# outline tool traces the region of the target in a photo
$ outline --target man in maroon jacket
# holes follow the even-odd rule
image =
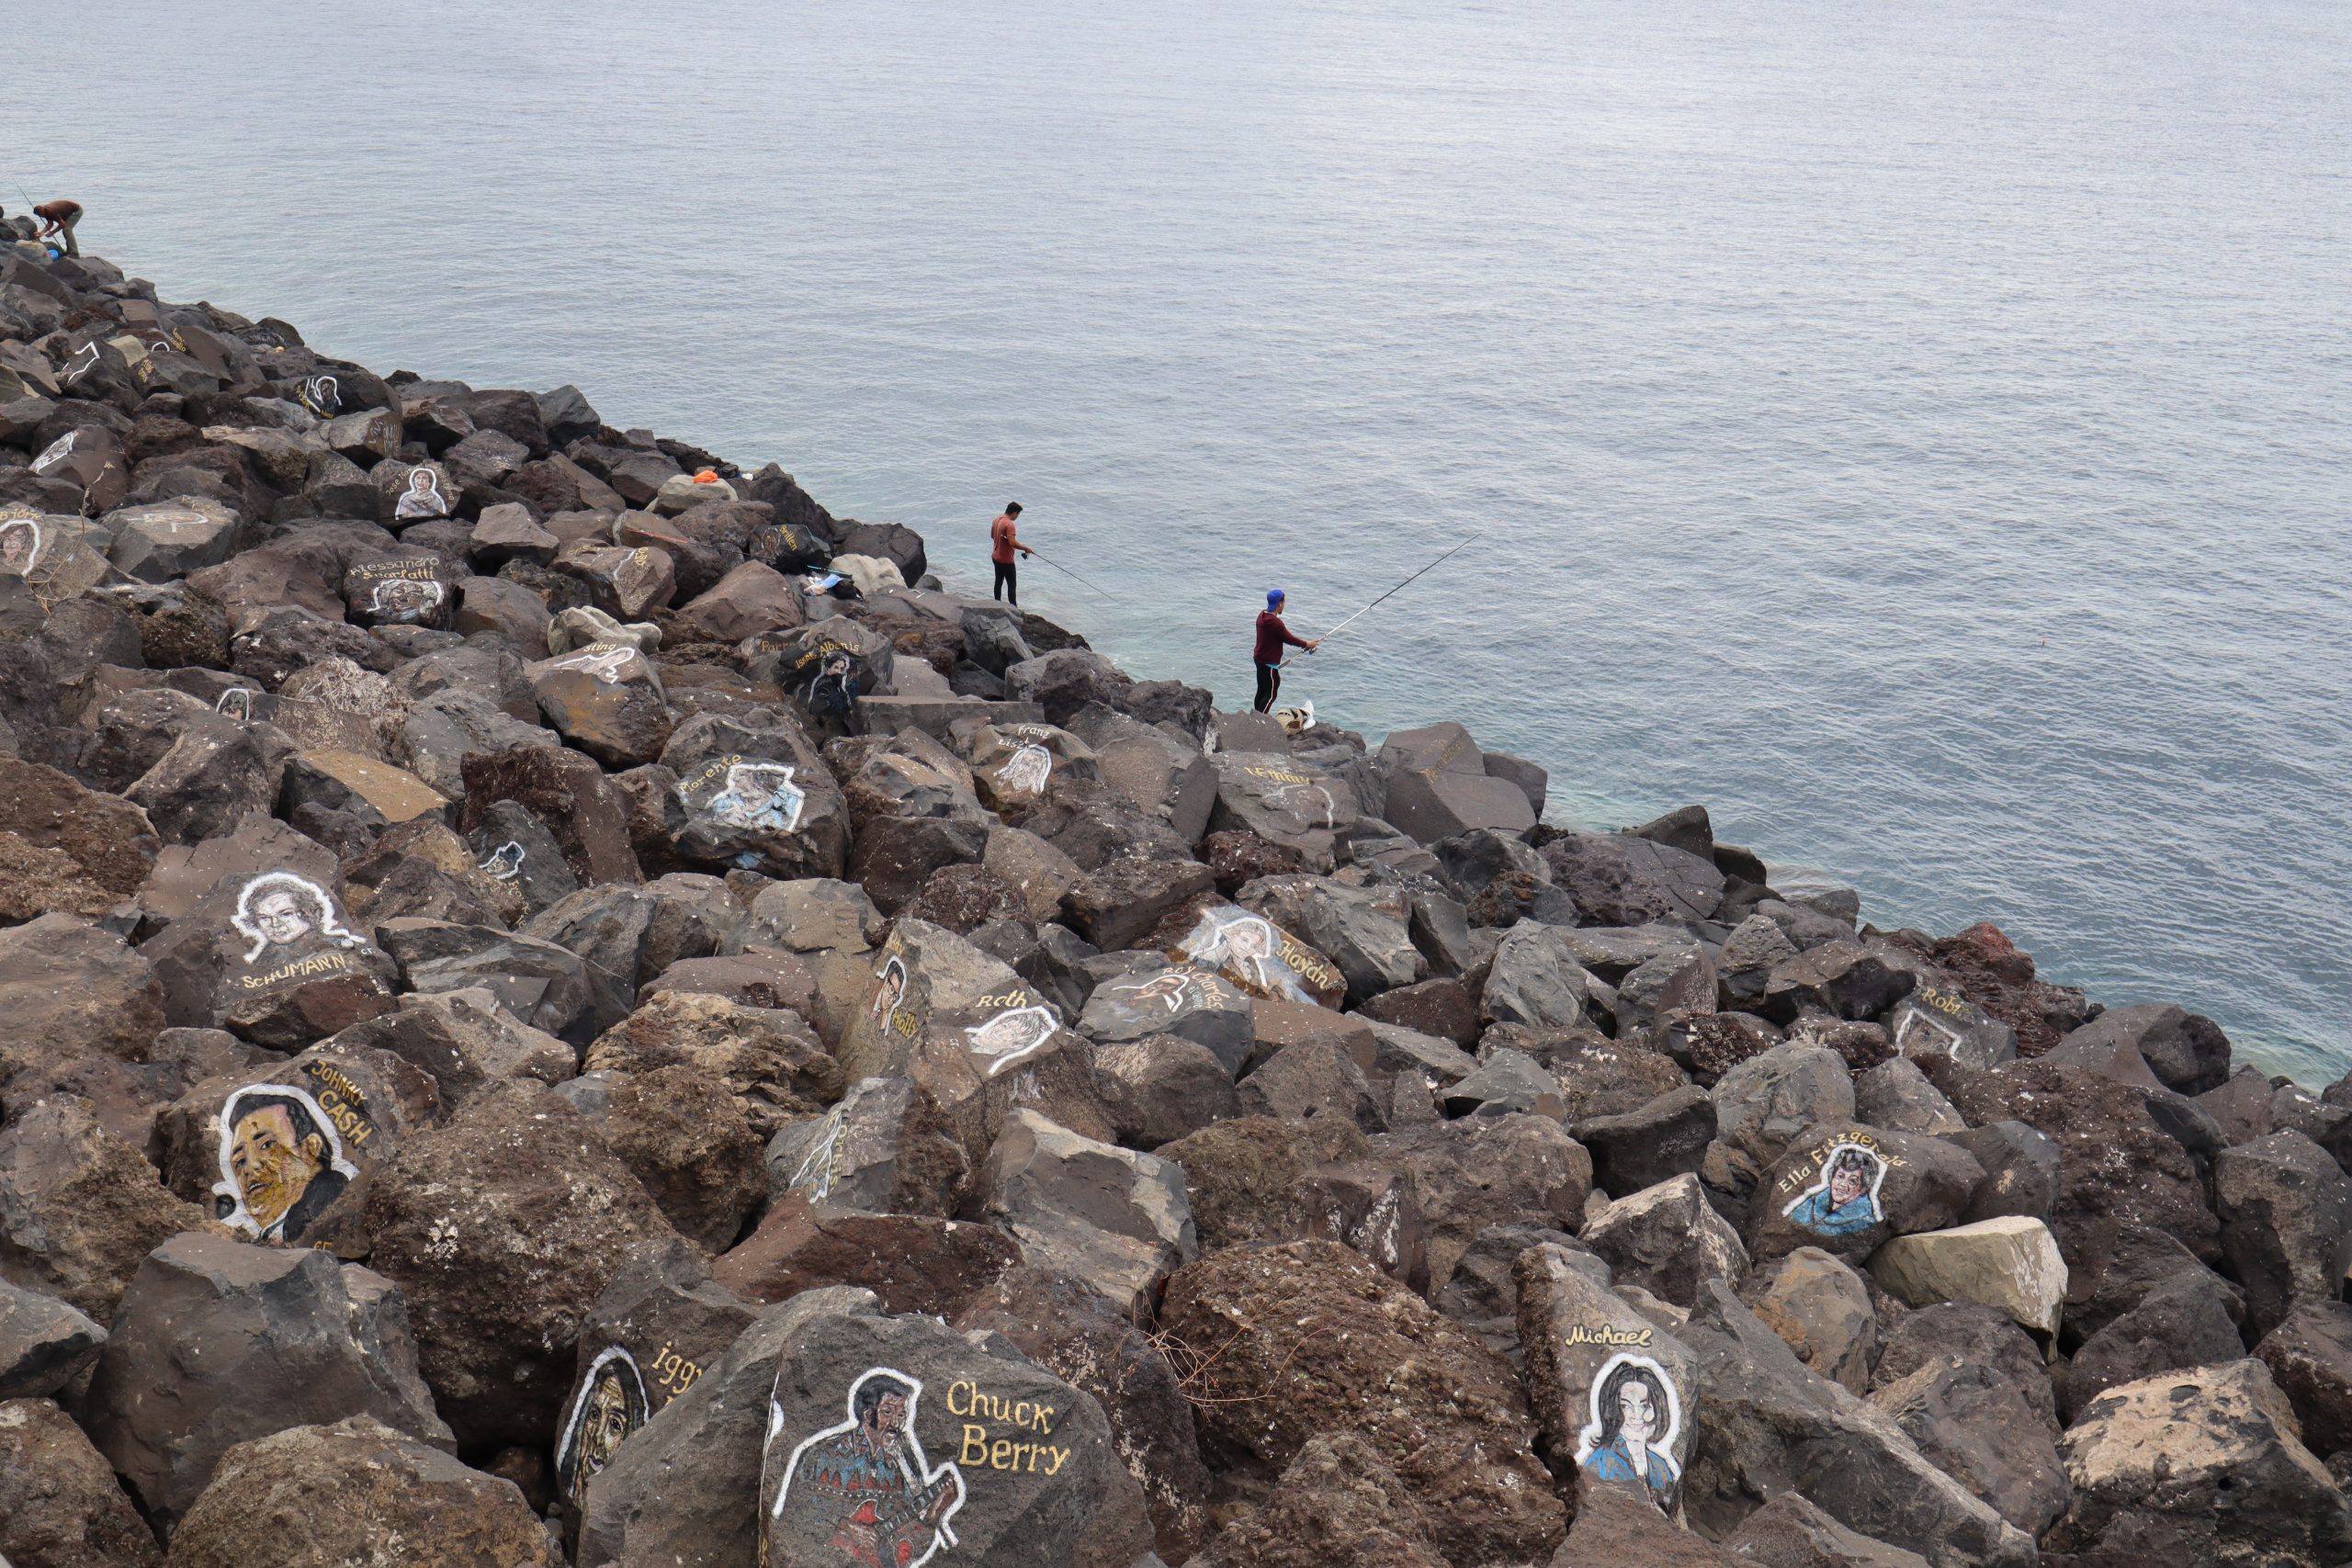
[[[63,254],[78,257],[80,254],[74,237],[74,229],[85,211],[79,203],[69,199],[59,199],[35,206],[33,214],[44,221],[37,238],[45,239],[56,234],[62,238]]]
[[[1299,638],[1290,633],[1281,615],[1286,595],[1279,589],[1268,592],[1266,609],[1257,617],[1255,648],[1252,655],[1257,671],[1255,711],[1263,714],[1272,710],[1281,686],[1280,665],[1284,646],[1298,647],[1312,652],[1318,645],[1317,640]]]

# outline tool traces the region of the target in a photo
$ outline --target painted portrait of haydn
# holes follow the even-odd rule
[[[231,1227],[263,1242],[295,1242],[358,1173],[343,1156],[340,1140],[331,1121],[306,1091],[287,1084],[263,1084],[238,1090],[225,1101],[218,1122],[222,1180],[213,1188],[216,1217]]]

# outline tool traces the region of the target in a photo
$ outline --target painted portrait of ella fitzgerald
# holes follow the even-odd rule
[[[1846,1236],[1868,1230],[1881,1222],[1880,1189],[1887,1170],[1886,1159],[1877,1150],[1855,1141],[1835,1145],[1824,1157],[1815,1182],[1783,1207],[1783,1215],[1792,1223],[1818,1235],[1829,1237]]]

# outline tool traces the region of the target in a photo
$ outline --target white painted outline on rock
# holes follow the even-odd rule
[[[887,1376],[909,1389],[906,1415],[899,1435],[914,1463],[908,1465],[905,1453],[893,1451],[891,1456],[911,1492],[936,1485],[944,1479],[952,1482],[956,1498],[933,1526],[934,1533],[931,1546],[922,1555],[907,1560],[901,1568],[921,1568],[944,1548],[958,1544],[949,1523],[967,1500],[966,1483],[953,1461],[933,1469],[922,1449],[916,1426],[923,1381],[886,1365],[869,1368],[852,1382],[844,1397],[845,1421],[805,1437],[787,1456],[776,1496],[768,1512],[771,1519],[782,1518],[801,1457],[810,1447],[821,1441],[857,1431],[856,1404],[859,1392],[870,1380]],[[772,1432],[783,1423],[781,1404],[773,1400]]]

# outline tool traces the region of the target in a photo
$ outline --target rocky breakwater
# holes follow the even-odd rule
[[[1695,807],[1621,832],[1544,826],[1545,773],[1442,722],[1382,739],[1216,711],[1208,692],[1128,677],[1050,622],[944,591],[910,531],[833,518],[784,474],[602,423],[581,393],[486,390],[325,358],[285,323],[164,302],[102,260],[0,254],[0,1555],[18,1568],[269,1562],[428,1565],[1438,1565],[2342,1563],[2352,1552],[2352,1307],[2346,1306],[2352,1082],[2313,1094],[2233,1066],[2222,1032],[2177,1006],[2094,1007],[1984,925],[1944,939],[1862,924],[1855,896],[1718,841]],[[823,700],[843,675],[863,692],[851,723]]]

